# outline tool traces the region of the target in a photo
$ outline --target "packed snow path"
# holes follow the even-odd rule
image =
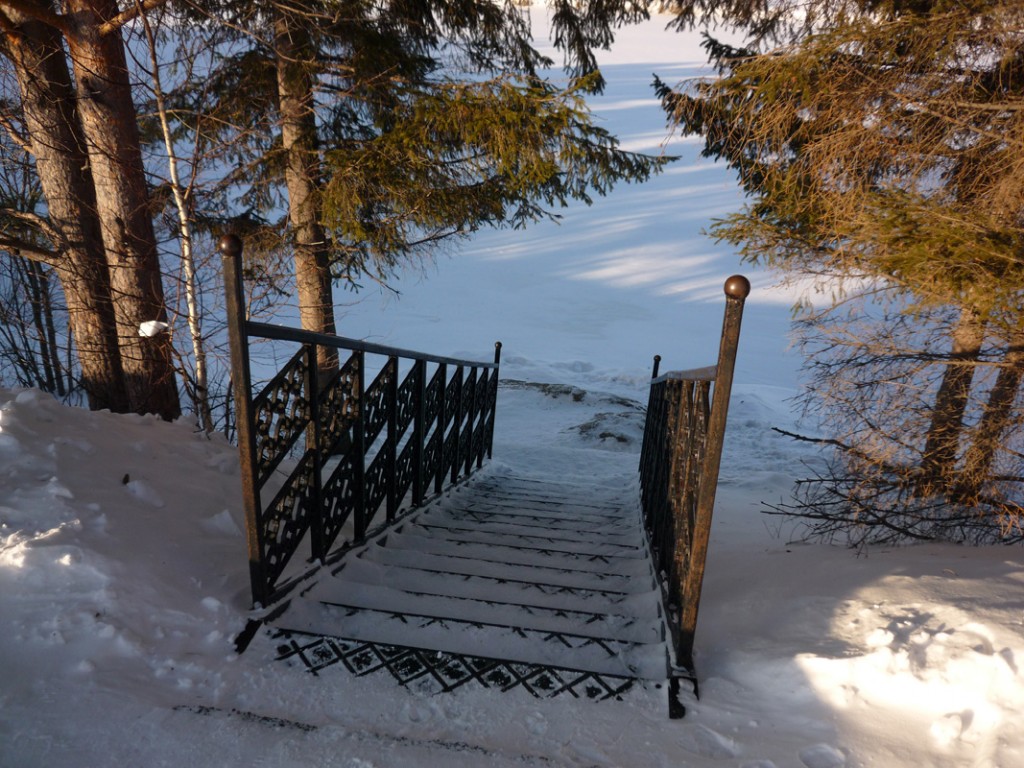
[[[612,493],[589,484],[487,472],[460,486],[346,557],[343,563],[296,597],[274,625],[291,641],[283,657],[301,656],[311,670],[340,659],[356,672],[352,659],[369,656],[371,669],[384,666],[402,681],[427,676],[448,690],[470,680],[505,688],[523,684],[538,693],[574,692],[603,697],[619,693],[636,679],[665,681],[669,647],[660,598],[642,527],[635,483]],[[402,658],[402,663],[385,664],[388,658]]]

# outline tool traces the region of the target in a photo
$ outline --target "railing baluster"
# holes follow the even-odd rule
[[[486,451],[488,460],[493,457],[493,441],[496,418],[497,393],[499,382],[499,378],[502,343],[499,341],[495,343],[494,362],[488,389],[488,407],[486,433]]]
[[[386,520],[391,523],[395,518],[400,500],[397,497],[397,486],[396,482],[397,474],[398,430],[398,359],[395,355],[388,358],[388,365],[390,369],[390,377],[388,382],[386,399],[388,412],[387,417],[387,435],[385,444],[382,449],[387,451],[385,456],[387,481],[386,508]]]
[[[355,405],[356,411],[353,430],[354,454],[355,458],[354,463],[355,506],[354,515],[354,538],[358,543],[364,539],[368,526],[367,514],[366,461],[366,453],[367,447],[365,443],[366,420],[365,363],[365,352],[357,351],[356,391],[357,401]]]
[[[683,609],[680,619],[682,639],[679,655],[692,667],[693,644],[710,532],[711,520],[715,499],[732,385],[744,303],[750,291],[750,282],[743,276],[732,276],[725,282],[726,306],[718,357],[713,398],[707,425],[707,440],[702,463],[699,484],[699,496],[696,502],[696,523],[690,547],[690,560],[688,578],[681,588]]]
[[[413,434],[411,438],[414,442],[413,452],[413,495],[412,506],[417,507],[422,503],[425,496],[425,478],[424,474],[426,423],[426,401],[427,383],[426,362],[418,359],[414,364],[414,374],[416,378],[416,402],[413,419]]]
[[[310,533],[313,559],[321,560],[326,556],[328,544],[324,523],[323,506],[321,449],[323,441],[319,416],[319,396],[320,392],[319,373],[317,361],[317,348],[315,344],[307,344],[305,347],[307,359],[307,368],[305,380],[306,399],[309,412],[309,422],[307,426],[307,455],[311,454],[310,469],[312,476],[310,505],[312,509]]]
[[[447,390],[448,384],[446,364],[441,363],[439,369],[440,389],[437,422],[435,428],[438,432],[439,438],[439,449],[438,460],[434,478],[434,492],[439,495],[442,491],[446,466],[444,461],[447,431],[447,420],[446,416],[447,404]]]
[[[462,413],[463,397],[464,367],[460,365],[456,368],[453,378],[455,385],[454,410],[452,428],[454,437],[451,461],[451,472],[450,481],[453,483],[457,481],[459,475],[462,435]]]
[[[465,433],[467,437],[466,441],[467,445],[461,446],[465,453],[465,457],[463,469],[466,476],[472,472],[473,448],[477,410],[476,393],[477,385],[477,367],[472,367],[466,381],[468,392],[468,404]]]

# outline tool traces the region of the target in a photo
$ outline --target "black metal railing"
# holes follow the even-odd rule
[[[227,310],[253,603],[268,607],[307,573],[285,573],[306,541],[309,562],[323,561],[409,510],[477,468],[491,455],[501,346],[496,344],[493,362],[476,362],[421,354],[356,340],[246,320],[242,277],[242,242],[233,235],[220,239],[227,299]],[[299,349],[259,392],[254,394],[248,345],[254,337],[296,343]],[[318,346],[350,352],[336,371],[320,372],[317,361]],[[368,355],[380,361],[369,384]],[[349,522],[347,537],[339,537]]]
[[[655,357],[640,465],[641,495],[644,520],[668,615],[675,666],[673,677],[683,668],[693,678],[693,645],[700,597],[744,302],[750,290],[750,282],[738,274],[725,282],[726,307],[717,365],[701,369],[668,373],[659,376],[660,356]]]

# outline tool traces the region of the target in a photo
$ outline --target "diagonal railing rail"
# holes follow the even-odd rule
[[[476,362],[422,354],[345,338],[246,320],[240,238],[229,235],[219,241],[224,273],[232,370],[253,603],[268,607],[306,575],[286,573],[296,554],[305,547],[309,561],[326,561],[349,545],[362,542],[373,529],[394,521],[400,512],[411,510],[483,464],[492,451],[501,344],[496,344],[493,362]],[[257,394],[253,390],[248,343],[255,338],[294,342],[299,349]],[[324,383],[317,362],[318,345],[346,351],[350,354]],[[384,360],[368,385],[367,355]]]
[[[677,672],[672,678],[672,702],[678,689],[679,671],[695,682],[693,659],[694,638],[698,612],[744,302],[751,288],[748,279],[736,274],[725,281],[726,306],[717,364],[708,368],[659,374],[660,356],[655,357],[640,465],[641,500],[645,524],[665,604]]]

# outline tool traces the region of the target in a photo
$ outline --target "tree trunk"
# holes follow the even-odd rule
[[[82,382],[91,408],[125,412],[129,408],[118,342],[108,269],[104,258],[95,203],[95,194],[88,175],[88,163],[75,110],[75,98],[59,31],[28,18],[18,18],[8,11],[19,24],[17,33],[5,35],[6,54],[12,61],[21,92],[24,118],[41,186],[46,199],[50,223],[60,240],[52,244],[58,253],[53,264],[62,286],[69,313],[69,325],[78,348]]]
[[[214,424],[208,385],[208,369],[205,342],[202,332],[202,318],[199,303],[199,290],[196,271],[192,232],[189,216],[188,196],[181,183],[179,165],[162,85],[156,38],[149,20],[143,14],[141,21],[146,37],[152,69],[152,85],[166,150],[171,189],[178,216],[178,232],[182,270],[186,299],[188,328],[191,339],[195,366],[193,396],[194,405],[204,432],[210,434],[214,428]]]
[[[919,494],[924,495],[948,490],[955,476],[956,462],[963,425],[963,420],[970,394],[976,365],[984,339],[984,325],[974,310],[964,307],[952,334],[952,350],[939,387],[931,414],[931,423],[927,432],[925,448],[920,463],[920,477],[917,488]]]
[[[149,338],[139,336],[139,325],[146,321],[168,321],[141,151],[141,144],[122,38],[118,30],[101,35],[100,24],[118,14],[115,0],[68,0],[68,15],[76,27],[66,36],[75,76],[79,112],[87,149],[115,305],[118,334],[131,409],[140,413],[155,413],[169,420],[181,415],[169,334],[160,334]]]
[[[39,264],[41,275],[41,281],[43,285],[42,298],[42,312],[44,320],[47,344],[51,357],[51,364],[56,375],[55,380],[55,392],[62,397],[67,394],[62,373],[62,367],[54,317],[53,296],[49,274],[43,266]]]
[[[44,385],[45,391],[53,393],[57,391],[57,383],[60,379],[53,364],[53,351],[50,345],[50,337],[47,331],[44,315],[44,296],[48,295],[49,287],[47,283],[43,265],[31,260],[25,260],[23,266],[25,267],[23,279],[28,289],[33,324],[38,346],[38,359],[43,368],[40,378]]]
[[[977,428],[972,442],[964,457],[963,468],[960,474],[962,500],[968,503],[976,503],[977,497],[986,481],[990,479],[993,463],[1003,435],[1015,421],[1014,407],[1024,375],[1024,333],[1018,333],[1012,340],[987,401],[981,420]]]
[[[315,107],[312,76],[309,69],[312,58],[312,47],[307,33],[299,24],[290,23],[287,15],[279,15],[275,21],[275,49],[283,150],[287,153],[285,178],[289,199],[289,219],[293,235],[297,293],[302,327],[315,332],[336,334],[332,288],[326,237],[321,222],[320,193],[320,164],[315,121]],[[336,348],[317,346],[317,358],[321,385],[339,368]]]

